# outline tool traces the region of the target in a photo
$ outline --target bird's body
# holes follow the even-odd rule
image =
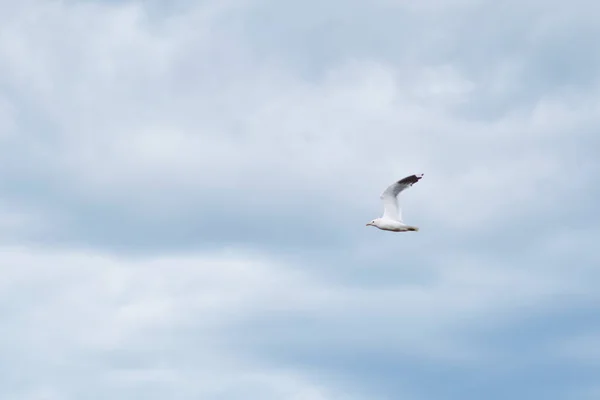
[[[412,175],[402,179],[389,186],[380,196],[384,206],[384,212],[382,217],[373,220],[366,225],[369,226],[374,226],[382,230],[397,232],[419,231],[418,227],[408,225],[403,222],[400,208],[399,208],[397,198],[400,192],[411,186],[422,178],[423,174],[418,175]]]
[[[382,218],[378,218],[371,224],[382,230],[397,232],[418,231],[420,228],[407,225],[400,221],[396,221],[391,219]]]

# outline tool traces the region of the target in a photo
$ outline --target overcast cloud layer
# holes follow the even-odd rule
[[[337,0],[296,2],[275,0],[203,1],[0,1],[0,316],[0,398],[13,400],[146,399],[292,400],[597,399],[600,394],[599,227],[600,143],[600,6],[586,1],[527,1],[423,0],[418,2]],[[418,233],[395,234],[364,226],[382,212],[378,196],[391,181],[421,171],[426,176],[401,198],[406,222],[421,227]]]

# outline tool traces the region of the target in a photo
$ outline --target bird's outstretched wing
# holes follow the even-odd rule
[[[382,193],[380,197],[383,202],[384,210],[383,218],[387,218],[399,221],[402,221],[402,217],[401,210],[398,205],[398,201],[397,197],[400,192],[411,186],[422,178],[423,174],[413,175],[404,178],[392,184]]]

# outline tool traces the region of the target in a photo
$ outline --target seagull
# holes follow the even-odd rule
[[[389,186],[380,196],[384,206],[384,212],[382,217],[373,220],[366,224],[366,226],[374,226],[382,230],[397,232],[418,231],[419,228],[415,226],[406,225],[403,221],[397,198],[400,192],[410,187],[417,182],[423,177],[423,173],[418,175],[411,175],[396,182]]]

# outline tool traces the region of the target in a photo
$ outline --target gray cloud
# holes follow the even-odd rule
[[[393,1],[284,4],[276,1],[214,2],[16,2],[0,1],[0,222],[3,313],[8,322],[1,341],[4,396],[17,399],[124,398],[306,399],[391,398],[566,398],[593,393],[597,368],[549,347],[575,349],[582,332],[593,331],[596,273],[598,148],[597,9],[583,3],[426,1],[411,5]],[[378,195],[391,180],[422,171],[426,177],[402,199],[405,217],[422,228],[418,235],[391,235],[363,227],[381,212]],[[240,255],[233,262],[226,251]]]

